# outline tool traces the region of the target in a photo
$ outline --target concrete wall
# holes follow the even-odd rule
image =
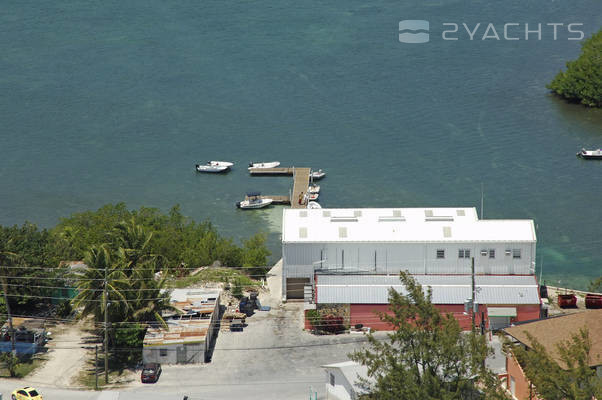
[[[340,370],[334,368],[332,369],[326,369],[326,400],[354,400],[352,388],[350,384],[340,371]],[[335,384],[334,386],[330,384],[330,374],[333,374],[335,378]]]
[[[146,363],[155,362],[165,364],[203,363],[205,360],[205,342],[198,342],[200,343],[182,344],[166,344],[161,346],[143,347],[143,362]]]
[[[314,269],[319,269],[356,272],[361,271],[376,274],[396,273],[407,270],[414,274],[471,274],[471,258],[459,258],[459,249],[470,249],[470,255],[475,258],[475,273],[480,274],[532,274],[536,255],[534,243],[501,243],[283,243],[283,293],[286,293],[286,277],[305,277],[312,278]],[[521,259],[515,259],[512,254],[506,256],[506,250],[521,249]],[[445,251],[445,258],[438,260],[436,252],[440,249]],[[489,250],[494,250],[495,257],[490,259]],[[482,255],[481,251],[486,251],[487,255]]]

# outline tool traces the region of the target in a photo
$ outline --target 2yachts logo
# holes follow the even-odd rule
[[[469,40],[479,40],[484,41],[489,40],[502,41],[531,40],[581,40],[586,36],[581,29],[583,23],[524,23],[507,22],[503,24],[485,23],[478,23],[474,24],[447,22],[442,24],[441,38],[446,41]],[[399,24],[399,41],[403,43],[425,43],[430,41],[430,22],[425,20],[401,20]]]

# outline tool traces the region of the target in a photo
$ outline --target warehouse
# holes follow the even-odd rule
[[[167,328],[160,326],[148,328],[143,343],[143,362],[148,363],[154,362],[166,364],[197,363],[209,362],[211,358],[211,350],[217,335],[217,323],[219,319],[219,304],[220,292],[216,290],[190,289],[175,289],[171,294],[171,304],[179,311],[170,315],[164,315],[167,324]]]
[[[343,274],[396,275],[401,271],[422,275],[471,275],[471,259],[475,259],[475,274],[480,275],[530,275],[534,274],[536,251],[536,235],[533,220],[479,220],[475,208],[373,208],[369,209],[284,209],[283,214],[282,243],[283,255],[283,296],[285,300],[304,298],[315,290],[314,281],[316,274],[330,273]]]
[[[324,305],[342,304],[347,306],[350,326],[358,324],[381,330],[391,329],[389,325],[380,321],[376,312],[388,312],[388,294],[390,287],[403,294],[407,293],[398,276],[394,275],[337,275],[321,274],[315,276],[315,302],[317,306]],[[475,277],[476,302],[479,306],[475,324],[480,325],[481,315],[485,318],[486,327],[492,329],[501,329],[515,322],[538,319],[540,315],[540,300],[537,283],[534,276],[511,276],[481,275]],[[472,295],[471,275],[413,275],[414,279],[423,286],[425,292],[430,288],[432,292],[432,301],[440,311],[454,315],[464,329],[470,329],[471,316],[465,312],[464,304]]]

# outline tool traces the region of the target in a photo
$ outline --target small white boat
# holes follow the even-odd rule
[[[235,163],[224,161],[211,161],[207,162],[207,165],[216,166],[223,166],[228,168],[233,166],[234,164]]]
[[[318,200],[319,194],[317,193],[311,193],[311,191],[308,195],[308,199],[311,201],[315,201]]]
[[[219,173],[227,171],[230,168],[226,166],[215,166],[207,164],[205,165],[201,165],[197,164],[195,169],[199,172],[210,173]]]
[[[255,163],[253,162],[249,163],[249,169],[254,168],[266,169],[269,168],[275,168],[279,166],[281,162],[277,161],[272,161],[274,162],[261,162]]]
[[[320,191],[320,186],[318,185],[313,184],[308,187],[308,192],[311,193],[319,193]]]
[[[322,208],[320,204],[314,201],[310,201],[309,203],[308,201],[307,208],[310,209],[320,209]]]
[[[310,178],[313,180],[318,180],[323,178],[326,174],[322,169],[317,170],[319,171],[312,171],[310,174]]]
[[[593,150],[589,150],[583,149],[576,155],[578,156],[585,159],[602,159],[602,149]]]
[[[236,207],[243,209],[257,209],[266,207],[270,205],[274,200],[270,198],[262,198],[260,192],[252,192],[247,194],[247,196],[245,200],[236,203]]]

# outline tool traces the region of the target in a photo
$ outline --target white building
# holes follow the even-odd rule
[[[374,381],[367,376],[367,367],[352,361],[348,361],[321,366],[325,369],[326,375],[326,400],[357,400],[361,394],[365,393],[360,380],[363,379],[372,382]]]
[[[395,275],[404,270],[416,275],[471,274],[471,258],[475,257],[475,274],[516,275],[530,275],[534,273],[536,250],[536,235],[533,220],[479,220],[475,208],[388,208],[378,209],[284,209],[282,234],[283,258],[283,296],[288,299],[303,299],[305,286],[314,284],[315,273],[346,274]]]
[[[216,289],[209,290],[201,289],[174,289],[171,294],[171,303],[180,313],[166,317],[167,328],[159,326],[148,328],[143,343],[143,363],[155,362],[166,364],[197,363],[210,362],[212,347],[217,335],[217,324],[219,317],[220,291]]]

